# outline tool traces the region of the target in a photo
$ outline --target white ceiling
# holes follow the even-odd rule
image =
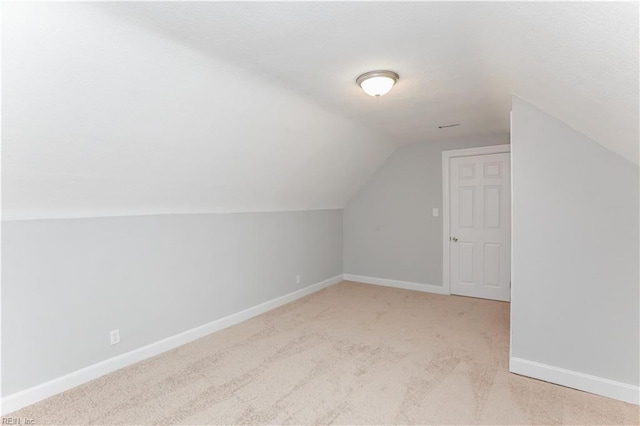
[[[342,207],[398,144],[468,135],[508,132],[511,94],[519,95],[626,158],[638,164],[638,3],[508,3],[457,2],[297,3],[136,2],[132,3],[3,3],[3,215],[5,219],[159,213],[300,209]],[[378,100],[365,96],[354,83],[360,73],[381,67],[399,72],[401,80],[390,94]],[[461,123],[460,127],[438,130],[437,125]]]
[[[552,2],[280,2],[174,3],[123,3],[106,5],[106,9],[160,32],[210,55],[238,64],[252,71],[269,74],[291,88],[305,93],[328,108],[388,134],[401,144],[437,138],[492,132],[508,132],[511,94],[517,94],[607,147],[638,163],[638,3]],[[390,69],[401,73],[401,82],[390,94],[379,101],[363,96],[355,83],[357,75],[375,69]],[[438,124],[461,123],[461,127],[439,131]]]
[[[123,21],[88,3],[19,3],[3,5],[3,47],[2,210],[4,220],[174,213],[299,210],[342,207],[394,149],[394,144],[377,133],[321,107],[309,99],[273,81],[189,49],[155,32]]]

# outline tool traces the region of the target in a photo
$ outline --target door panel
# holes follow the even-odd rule
[[[495,154],[452,158],[450,165],[450,221],[451,227],[450,260],[451,293],[475,297],[503,300],[510,300],[510,153]]]
[[[458,223],[460,228],[473,228],[474,224],[474,215],[475,205],[474,201],[475,197],[475,187],[460,187],[458,191],[460,208],[459,211],[459,219]]]
[[[500,244],[486,243],[484,245],[484,284],[488,286],[492,286],[496,287],[500,286],[500,254],[501,248]]]
[[[474,245],[471,243],[463,242],[459,242],[460,252],[459,272],[460,271],[459,278],[460,282],[465,283],[472,284],[474,279],[473,262],[473,257]]]
[[[485,229],[494,228],[500,228],[500,217],[501,195],[501,187],[493,185],[491,186],[485,186],[484,191],[485,200],[484,201],[484,219]]]

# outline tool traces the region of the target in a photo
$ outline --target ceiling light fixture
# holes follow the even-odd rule
[[[365,93],[371,96],[379,97],[389,92],[399,79],[399,75],[393,71],[381,70],[367,72],[361,75],[356,79],[356,83],[360,86]]]

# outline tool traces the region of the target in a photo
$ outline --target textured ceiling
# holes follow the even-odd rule
[[[156,30],[209,54],[281,80],[288,87],[303,92],[334,111],[382,131],[402,143],[469,134],[508,131],[511,93],[519,95],[593,139],[634,162],[638,163],[638,3],[546,2],[301,2],[224,3],[158,3],[110,4],[105,8]],[[395,70],[401,74],[400,84],[387,96],[378,101],[363,95],[353,81],[360,73],[380,68]],[[439,131],[438,124],[461,123],[460,127]]]
[[[292,2],[134,2],[128,3],[3,3],[3,218],[65,217],[155,213],[297,209],[341,207],[398,144],[468,135],[508,132],[511,93],[519,95],[622,156],[638,164],[638,3],[339,2],[296,3]],[[365,96],[353,82],[360,73],[381,67],[398,71],[402,79],[390,94],[378,100]],[[439,130],[439,124],[462,123],[459,127]]]

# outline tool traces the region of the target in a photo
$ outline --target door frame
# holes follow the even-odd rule
[[[502,145],[497,145],[471,148],[442,151],[442,173],[443,195],[442,215],[443,219],[443,287],[446,294],[451,294],[450,287],[450,219],[450,162],[452,158],[503,153],[511,153],[511,144],[506,144]]]

